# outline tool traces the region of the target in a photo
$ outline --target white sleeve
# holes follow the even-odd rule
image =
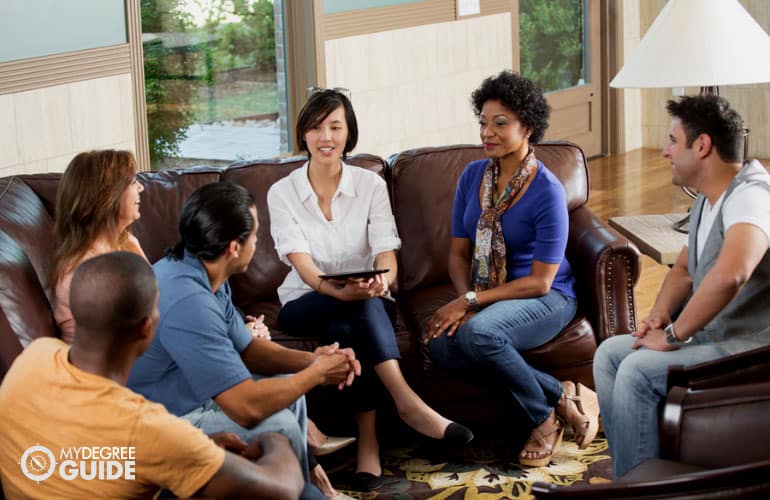
[[[267,199],[270,221],[270,232],[274,242],[276,251],[280,260],[287,265],[292,266],[287,256],[292,253],[310,253],[310,246],[298,222],[289,207],[291,201],[287,199],[291,196],[296,196],[290,183],[275,183],[268,192]],[[299,199],[295,201],[299,206]]]
[[[372,176],[375,182],[372,196],[372,200],[369,211],[368,224],[367,228],[369,245],[373,256],[377,256],[380,253],[391,250],[398,250],[401,246],[401,241],[397,234],[397,230],[390,204],[385,181],[379,177]]]
[[[768,239],[768,246],[770,249],[770,191],[764,187],[756,184],[748,184],[736,187],[729,197],[725,200],[722,212],[723,221],[725,232],[734,224],[743,223],[751,224],[762,230]]]

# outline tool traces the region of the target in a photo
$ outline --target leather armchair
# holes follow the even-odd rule
[[[770,421],[766,418],[770,410],[770,345],[716,360],[686,367],[676,365],[669,368],[667,397],[663,406],[660,434],[661,458],[647,460],[634,468],[616,483],[603,485],[562,487],[541,483],[533,485],[532,491],[538,499],[544,498],[767,498],[770,494]]]
[[[716,360],[687,367],[673,366],[669,369],[669,390],[663,409],[660,432],[662,457],[710,469],[750,463],[770,459],[770,420],[766,419],[770,411],[770,345]]]
[[[770,497],[770,460],[720,469],[694,472],[677,475],[670,475],[672,464],[664,460],[650,460],[640,465],[648,479],[637,479],[597,485],[583,485],[564,487],[542,482],[534,483],[531,492],[537,500],[550,499],[592,499],[680,499],[684,500],[749,498],[764,499]]]
[[[428,320],[433,312],[456,296],[448,274],[448,252],[451,240],[451,212],[458,179],[469,162],[486,157],[480,146],[459,145],[453,146],[414,149],[391,156],[388,160],[390,167],[389,182],[394,213],[402,243],[399,260],[398,305],[405,324],[419,341],[419,370],[414,382],[431,405],[451,418],[464,422],[485,422],[506,415],[498,394],[488,388],[489,384],[469,383],[462,378],[451,375],[431,361],[424,342]],[[639,250],[597,218],[585,205],[589,195],[589,180],[585,157],[578,146],[563,141],[535,145],[536,156],[562,181],[566,191],[570,222],[567,256],[576,277],[579,310],[574,320],[553,340],[524,354],[528,362],[560,379],[572,379],[593,387],[592,366],[596,345],[609,336],[636,330],[635,306],[633,290],[639,274]]]

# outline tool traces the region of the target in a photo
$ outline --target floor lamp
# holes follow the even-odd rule
[[[702,94],[719,93],[719,86],[770,82],[770,38],[737,0],[669,0],[642,39],[639,46],[610,83],[613,88],[667,88],[699,87]],[[674,228],[685,233],[689,216],[685,220],[675,223]],[[748,130],[746,130],[743,155],[748,155]],[[694,198],[694,192],[683,186],[684,191]]]

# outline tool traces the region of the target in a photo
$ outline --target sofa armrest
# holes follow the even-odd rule
[[[766,346],[722,358],[686,367],[679,365],[669,366],[668,377],[668,389],[677,386],[697,390],[758,382],[770,381],[770,346]]]
[[[574,209],[570,214],[570,226],[567,255],[577,280],[579,304],[593,326],[598,343],[612,335],[630,333],[636,330],[636,309],[634,295],[634,285],[638,282],[640,267],[640,254],[638,249],[629,241],[611,229],[591,212],[586,206]]]
[[[711,469],[765,460],[770,460],[770,421],[766,418],[770,411],[770,381],[757,383],[738,385],[693,391],[682,387],[674,387],[669,391],[664,404],[660,433],[660,447],[661,457]]]
[[[606,499],[648,498],[652,499],[669,498],[692,499],[737,498],[766,498],[770,490],[770,460],[750,464],[678,475],[644,481],[626,481],[592,485],[574,485],[566,487],[535,481],[530,492],[538,499]]]

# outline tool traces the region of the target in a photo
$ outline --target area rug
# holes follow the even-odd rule
[[[506,445],[506,441],[487,437],[477,438],[459,453],[451,453],[424,442],[411,446],[383,447],[383,473],[384,485],[376,491],[364,493],[348,490],[349,478],[355,466],[352,448],[337,459],[338,463],[324,463],[333,484],[350,497],[361,499],[413,499],[462,500],[481,499],[487,500],[504,499],[532,499],[531,484],[538,481],[567,486],[574,484],[592,484],[609,481],[611,476],[611,463],[606,440],[601,434],[584,450],[579,450],[573,440],[565,440],[549,465],[537,468],[523,468],[517,464],[518,446]]]

